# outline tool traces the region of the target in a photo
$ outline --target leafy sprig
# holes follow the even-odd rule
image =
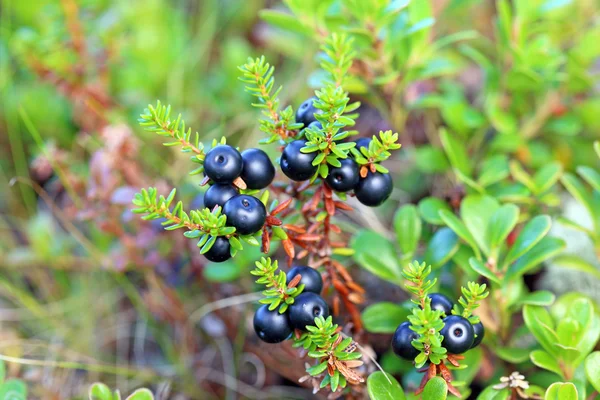
[[[295,338],[294,347],[303,347],[309,351],[307,356],[317,359],[317,364],[307,369],[308,375],[321,378],[320,388],[330,387],[332,392],[345,388],[348,383],[353,384],[363,383],[364,378],[353,369],[359,367],[364,363],[360,359],[363,355],[356,350],[356,345],[351,337],[343,337],[337,324],[333,324],[331,315],[326,320],[322,315],[315,319],[315,325],[305,327],[308,331],[299,338]]]
[[[239,79],[246,84],[245,89],[259,100],[257,103],[253,103],[252,105],[263,110],[262,113],[266,117],[260,120],[260,129],[269,135],[269,137],[259,142],[264,143],[272,143],[279,139],[285,139],[295,136],[296,130],[302,127],[302,124],[295,123],[293,108],[289,106],[280,112],[279,107],[280,102],[278,95],[282,88],[281,86],[273,90],[275,82],[273,77],[274,67],[265,61],[265,56],[255,59],[249,58],[245,64],[237,68],[243,73]]]
[[[453,309],[452,314],[461,316],[468,319],[473,324],[479,323],[479,317],[473,314],[474,310],[479,307],[479,302],[484,299],[489,295],[489,291],[486,290],[486,284],[479,284],[475,282],[468,282],[466,287],[461,287],[462,295],[458,300],[458,304],[455,304]]]
[[[428,296],[429,291],[436,285],[436,279],[430,280],[428,278],[432,268],[424,262],[420,264],[415,261],[405,267],[401,274],[410,282],[404,286],[417,298],[410,300],[419,306],[414,308],[408,318],[411,325],[410,329],[419,335],[417,339],[413,340],[412,345],[421,352],[415,357],[415,363],[417,368],[422,367],[428,360],[432,363],[437,365],[447,357],[447,351],[442,345],[443,336],[439,333],[444,326],[444,323],[441,317],[443,313],[441,310],[433,310],[431,307],[431,300]]]
[[[349,72],[356,54],[353,48],[354,37],[349,37],[345,34],[340,34],[334,33],[328,37],[322,47],[324,55],[321,62],[321,67],[327,74],[328,81],[338,87],[341,86],[343,87],[349,78]]]
[[[278,313],[284,313],[290,305],[294,303],[295,297],[302,293],[305,284],[298,284],[302,275],[297,275],[291,282],[287,282],[286,275],[284,272],[278,269],[278,261],[272,262],[271,257],[263,258],[255,263],[256,268],[249,273],[258,277],[256,283],[265,285],[266,289],[262,293],[265,297],[258,302],[269,305],[269,310],[272,311],[279,307]]]
[[[243,248],[236,234],[236,229],[227,225],[227,220],[225,215],[221,213],[221,207],[216,207],[213,211],[207,208],[200,210],[185,211],[181,201],[177,202],[175,206],[171,208],[177,189],[173,189],[167,197],[158,194],[157,189],[152,187],[147,189],[143,189],[134,196],[133,203],[136,207],[131,212],[138,214],[146,214],[141,218],[145,220],[166,219],[162,224],[165,230],[188,229],[184,234],[187,238],[198,239],[197,245],[200,249],[200,253],[204,254],[210,250],[219,236],[226,236],[230,242],[232,257]],[[249,244],[259,246],[258,240],[251,235],[238,236]]]
[[[391,155],[391,151],[394,150],[400,149],[401,144],[397,143],[398,139],[398,133],[394,133],[390,130],[384,132],[380,130],[379,138],[374,134],[368,147],[354,148],[351,150],[356,162],[361,166],[361,176],[365,177],[369,169],[372,172],[389,173],[388,169],[382,166],[380,163],[388,159]]]
[[[140,116],[138,123],[148,131],[154,132],[161,136],[173,138],[173,140],[162,144],[169,147],[176,146],[181,146],[181,151],[185,153],[194,153],[190,160],[201,166],[190,172],[190,175],[200,174],[203,170],[203,163],[205,156],[203,143],[200,142],[198,131],[192,134],[191,128],[187,128],[181,114],[178,114],[177,118],[171,120],[171,105],[164,106],[159,100],[155,106],[149,105]]]

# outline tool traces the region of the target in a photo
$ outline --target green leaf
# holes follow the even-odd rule
[[[493,388],[493,386],[489,386],[478,395],[477,400],[508,400],[511,394],[511,392],[507,388],[499,390]]]
[[[441,266],[451,259],[458,250],[460,246],[459,237],[450,228],[444,227],[437,231],[429,241],[424,257],[424,260],[431,265],[433,269]]]
[[[274,10],[266,9],[259,12],[260,17],[268,23],[286,31],[290,31],[307,35],[311,35],[311,30],[303,25],[299,18],[291,14],[281,12]]]
[[[462,239],[471,246],[477,258],[481,258],[481,254],[479,248],[472,235],[463,222],[459,219],[451,212],[447,210],[440,210],[439,214],[444,223],[458,235]]]
[[[9,379],[3,383],[0,387],[0,399],[5,400],[27,400],[27,388],[24,382],[20,380],[16,379]]]
[[[472,172],[472,168],[469,157],[466,151],[464,144],[457,140],[444,129],[440,129],[440,139],[452,166],[467,176],[471,176]]]
[[[367,388],[370,400],[402,400],[406,399],[403,389],[394,377],[389,374],[380,371],[376,371],[369,376],[367,380]]]
[[[108,386],[102,383],[98,382],[91,385],[89,389],[88,394],[90,400],[112,400],[112,392]]]
[[[560,239],[552,237],[545,237],[538,243],[509,267],[505,276],[505,279],[510,280],[528,273],[544,261],[552,257],[562,251],[565,247],[564,241]]]
[[[206,279],[210,282],[230,282],[235,280],[240,277],[241,271],[241,267],[237,263],[230,259],[230,260],[220,263],[207,263],[203,270],[203,274]]]
[[[412,313],[411,308],[389,302],[381,302],[369,306],[364,309],[361,316],[365,329],[370,332],[375,333],[382,333],[389,334],[394,333],[399,325],[406,320],[408,315]]]
[[[545,290],[541,290],[530,293],[522,298],[519,303],[522,305],[530,304],[528,305],[547,306],[553,304],[556,298],[555,294],[549,291]]]
[[[126,400],[154,400],[154,396],[151,391],[145,388],[140,388],[142,389],[138,389],[131,394],[131,395],[126,398]]]
[[[5,364],[3,360],[0,360],[0,387],[2,384],[2,382],[4,382],[6,375],[6,373]]]
[[[596,351],[588,355],[585,361],[585,373],[589,383],[593,386],[596,391],[600,392],[600,351]]]
[[[565,383],[559,382],[554,382],[547,390],[544,399],[547,400],[578,400],[578,393],[576,388],[574,384],[569,382]]]
[[[582,178],[591,186],[597,191],[600,192],[600,173],[596,170],[592,168],[585,166],[577,166],[577,171]]]
[[[560,368],[557,358],[542,350],[535,350],[530,353],[530,358],[533,363],[537,366],[541,368],[555,373],[560,376],[564,378],[563,373]]]
[[[572,196],[584,206],[592,216],[596,216],[597,212],[594,207],[592,199],[590,195],[580,180],[573,175],[569,173],[565,173],[561,178],[562,183]]]
[[[443,225],[444,223],[439,214],[439,210],[446,210],[451,213],[450,205],[444,201],[438,198],[434,197],[427,197],[419,202],[418,207],[419,212],[422,218],[427,222],[434,225]]]
[[[394,228],[396,233],[398,244],[403,255],[412,255],[416,249],[421,235],[421,221],[416,206],[412,205],[403,205],[396,213],[394,219]]]
[[[461,217],[465,225],[470,232],[476,242],[486,255],[489,254],[490,249],[486,240],[486,233],[490,219],[499,207],[498,201],[490,196],[478,195],[469,195],[463,199],[461,203],[460,212]]]
[[[486,187],[498,182],[506,178],[510,173],[506,156],[501,155],[499,156],[495,156],[488,159],[483,163],[481,171],[477,180],[477,183],[483,187]]]
[[[525,305],[523,308],[523,317],[526,325],[529,330],[534,336],[543,348],[553,356],[557,357],[557,348],[553,345],[556,341],[556,335],[554,334],[554,323],[548,311],[543,307],[539,306]]]
[[[524,254],[541,240],[547,233],[550,229],[551,223],[550,217],[545,215],[539,215],[530,220],[524,227],[518,236],[507,255],[504,262],[505,267]]]
[[[506,347],[498,347],[494,350],[498,357],[513,364],[519,364],[524,362],[530,359],[530,350],[522,348]]]
[[[553,267],[561,267],[580,271],[585,272],[600,279],[600,270],[595,266],[591,264],[587,261],[576,255],[568,254],[564,254],[558,256],[553,259],[552,263]]]
[[[445,400],[447,397],[448,389],[446,381],[442,377],[437,376],[429,380],[424,389],[422,393],[422,398],[430,400]]]
[[[533,193],[539,194],[543,193],[549,189],[557,182],[561,175],[563,170],[561,164],[555,162],[546,165],[536,172],[533,178],[534,185],[536,189]]]
[[[497,275],[486,265],[481,261],[474,257],[469,259],[469,263],[474,270],[481,275],[487,278],[496,283],[500,284],[502,282]]]
[[[497,209],[490,219],[487,230],[487,239],[490,249],[495,249],[500,247],[504,242],[507,237],[514,228],[518,220],[519,214],[519,208],[512,204],[506,204]]]
[[[374,231],[364,230],[355,235],[352,239],[351,244],[351,248],[355,251],[353,258],[359,265],[375,275],[390,282],[401,285],[403,281],[401,273],[402,268],[399,263],[391,242]]]

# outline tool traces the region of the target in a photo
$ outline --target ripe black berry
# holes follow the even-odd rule
[[[316,99],[315,97],[311,97],[300,105],[296,113],[296,122],[302,123],[306,127],[312,122],[316,121],[314,114],[318,114],[323,112],[321,110],[314,107],[313,103]]]
[[[297,140],[288,144],[283,151],[280,161],[281,168],[285,175],[291,179],[297,181],[303,181],[312,177],[317,172],[317,166],[313,166],[312,163],[316,156],[317,152],[307,153],[303,153],[299,150],[306,145],[306,140]]]
[[[298,285],[304,284],[304,292],[310,292],[320,294],[323,286],[322,276],[317,270],[312,268],[308,266],[294,266],[287,274],[287,281],[288,283],[298,275],[301,274],[301,279]]]
[[[294,303],[289,306],[288,311],[290,323],[293,328],[301,330],[305,330],[306,325],[314,325],[314,318],[322,316],[326,319],[329,315],[328,306],[323,298],[317,294],[310,292],[303,292],[294,299]]]
[[[215,182],[220,183],[231,183],[241,174],[243,165],[241,154],[234,148],[228,145],[218,145],[209,151],[206,155],[204,162],[204,170],[206,175]]]
[[[412,360],[419,354],[419,350],[418,350],[410,343],[418,338],[418,334],[410,329],[410,322],[405,322],[400,324],[394,334],[392,341],[392,347],[395,354],[403,358],[408,360]]]
[[[237,195],[238,193],[237,189],[232,184],[227,184],[215,183],[207,190],[204,196],[204,206],[211,210],[217,205],[222,207],[229,199]]]
[[[223,236],[219,236],[213,245],[208,252],[204,253],[204,255],[209,261],[216,262],[223,262],[231,258],[229,240]]]
[[[450,315],[443,319],[445,325],[439,333],[444,337],[442,344],[450,354],[460,354],[465,352],[470,349],[474,341],[474,329],[470,322],[464,317],[456,315]]]
[[[367,137],[362,137],[364,138],[360,138],[355,141],[356,145],[355,147],[360,151],[361,147],[364,147],[368,149],[372,139]]]
[[[316,121],[312,121],[308,126],[308,128],[322,129],[323,127],[321,123],[322,122]]]
[[[266,217],[266,209],[262,202],[253,196],[245,195],[238,195],[228,200],[223,207],[223,212],[227,217],[227,226],[231,226],[235,227],[237,232],[242,235],[246,235],[255,233],[263,227]]]
[[[384,201],[388,199],[392,191],[393,187],[392,180],[389,174],[383,174],[379,172],[373,173],[369,171],[366,177],[360,179],[355,189],[355,193],[357,198],[362,204],[373,207],[381,205]]]
[[[474,333],[476,336],[474,339],[473,343],[471,346],[471,348],[477,347],[482,341],[485,335],[485,330],[483,325],[481,321],[477,323],[472,325],[473,327]]]
[[[267,343],[278,343],[287,339],[293,331],[290,325],[286,314],[280,314],[277,309],[271,311],[268,309],[268,305],[262,305],[256,312],[253,319],[254,330],[260,339]]]
[[[326,180],[329,186],[334,190],[340,192],[346,192],[354,188],[357,184],[359,180],[359,169],[357,163],[349,157],[345,159],[340,159],[341,166],[331,168],[327,177]]]
[[[275,169],[267,154],[263,151],[255,148],[244,150],[241,154],[243,161],[243,166],[241,176],[249,189],[261,189],[265,188],[273,181],[275,174]]]
[[[433,293],[428,295],[431,300],[431,308],[434,310],[439,310],[443,312],[446,316],[450,315],[453,307],[453,303],[449,298],[444,295],[440,293]]]

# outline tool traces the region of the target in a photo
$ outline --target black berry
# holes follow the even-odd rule
[[[444,295],[440,293],[433,293],[428,295],[431,300],[431,308],[434,310],[439,310],[443,312],[446,316],[450,315],[453,307],[453,303],[449,298]]]
[[[204,162],[204,170],[206,175],[215,182],[220,183],[230,183],[240,176],[243,164],[241,154],[234,148],[228,145],[218,145],[209,151],[206,155]]]
[[[301,279],[298,285],[304,284],[304,292],[310,292],[320,294],[322,290],[323,284],[322,277],[320,273],[315,269],[308,266],[294,266],[287,274],[287,281],[288,283],[298,275],[301,274]]]
[[[266,209],[262,202],[253,196],[245,195],[238,195],[228,200],[223,207],[223,212],[227,217],[227,226],[231,226],[235,227],[237,232],[242,235],[246,235],[255,233],[263,227],[266,217]]]
[[[445,325],[439,333],[444,337],[442,344],[450,354],[460,354],[465,352],[470,349],[474,341],[474,330],[472,324],[464,317],[456,315],[450,315],[443,319]]]
[[[362,204],[373,207],[381,205],[384,201],[388,199],[392,191],[393,187],[392,180],[389,174],[383,174],[379,172],[373,173],[369,171],[366,177],[360,179],[355,189],[355,193],[357,198]]]
[[[418,338],[418,334],[410,329],[410,325],[409,322],[405,322],[400,324],[394,334],[392,340],[392,346],[394,353],[400,357],[409,360],[413,360],[420,352],[410,343]]]
[[[286,314],[280,314],[277,307],[273,312],[268,309],[268,305],[262,305],[256,312],[253,319],[254,330],[259,338],[266,343],[278,343],[287,339],[293,331],[290,325]]]
[[[226,184],[216,183],[209,187],[204,196],[204,206],[211,210],[217,205],[222,207],[229,199],[237,195],[238,193],[237,189],[232,184]]]
[[[204,255],[209,261],[216,262],[223,262],[231,258],[229,240],[223,236],[219,236],[213,245],[208,252],[204,253]]]
[[[302,123],[306,127],[312,122],[316,121],[314,114],[322,113],[322,111],[314,107],[313,103],[316,99],[315,97],[311,97],[300,105],[296,113],[296,122]]]
[[[473,327],[474,333],[476,336],[474,339],[473,343],[471,346],[471,348],[477,347],[482,341],[485,335],[485,330],[483,325],[481,321],[477,323],[472,325]]]
[[[275,169],[267,154],[263,151],[255,148],[244,150],[241,154],[243,161],[243,166],[241,176],[249,189],[261,189],[265,188],[273,181],[275,174]]]
[[[320,316],[327,318],[329,315],[329,309],[324,299],[317,294],[310,292],[303,292],[294,299],[294,303],[289,306],[288,312],[290,323],[294,329],[305,330],[306,325],[314,325],[314,319]]]
[[[306,145],[306,140],[297,140],[288,144],[283,151],[280,161],[281,168],[285,175],[291,179],[297,181],[303,181],[312,177],[317,172],[317,166],[313,166],[312,163],[316,156],[317,152],[307,153],[303,153],[299,150]]]
[[[364,147],[368,149],[372,139],[367,137],[362,137],[364,138],[360,138],[355,141],[356,145],[356,150],[357,148],[362,155],[361,147]]]
[[[340,192],[346,192],[354,188],[357,184],[359,180],[359,168],[356,162],[350,158],[340,159],[341,166],[331,168],[326,179],[328,185],[334,190]]]

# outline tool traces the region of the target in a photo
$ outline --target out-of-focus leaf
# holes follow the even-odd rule
[[[541,350],[533,350],[530,354],[531,361],[537,366],[541,368],[555,373],[562,377],[564,377],[556,358],[545,351]]]
[[[467,228],[464,223],[451,212],[447,210],[440,210],[439,214],[444,223],[458,235],[462,239],[468,244],[469,244],[475,253],[476,257],[480,257],[480,252],[476,242],[471,233]]]
[[[539,215],[530,220],[524,227],[511,247],[505,259],[504,264],[506,266],[510,264],[515,260],[523,255],[539,242],[547,233],[550,229],[551,223],[550,217],[543,215]]]
[[[600,351],[596,351],[587,356],[585,363],[585,372],[589,383],[593,386],[596,391],[600,392]]]
[[[427,197],[420,201],[418,205],[419,212],[422,218],[427,222],[434,225],[443,225],[444,223],[439,214],[439,210],[446,210],[451,213],[450,205],[446,202],[438,198],[434,197]]]
[[[505,204],[496,210],[489,220],[486,235],[488,244],[490,249],[495,249],[500,247],[514,228],[518,220],[519,214],[519,208],[512,204]]]
[[[402,268],[399,263],[394,247],[390,241],[375,232],[368,230],[363,230],[354,236],[351,243],[351,248],[356,251],[353,256],[354,260],[362,267],[381,278],[397,284],[402,284],[402,277],[401,272]]]
[[[576,388],[574,384],[570,382],[565,383],[559,382],[555,382],[546,391],[544,399],[547,400],[578,400],[578,393]]]
[[[585,166],[578,166],[577,171],[582,178],[596,191],[600,192],[600,173],[596,170],[592,168]]]
[[[564,249],[565,245],[564,241],[560,239],[552,237],[545,237],[527,252],[518,259],[514,264],[510,265],[504,279],[513,279],[516,277],[521,276],[527,273],[544,261],[552,257],[560,252]]]
[[[438,230],[429,241],[426,252],[423,259],[434,268],[440,267],[453,257],[453,256],[459,248],[460,244],[458,236],[449,228],[445,227]]]
[[[416,206],[409,204],[399,208],[396,213],[394,219],[394,227],[399,247],[403,254],[413,254],[417,247],[421,234],[421,220]]]
[[[460,142],[444,129],[440,130],[440,138],[445,151],[453,167],[457,169],[467,176],[471,176],[472,172],[472,167],[470,160],[463,143]]]
[[[389,334],[394,333],[399,325],[406,320],[411,311],[410,307],[388,302],[380,302],[367,307],[362,313],[362,320],[367,331],[374,333],[384,333]]]
[[[460,210],[461,217],[465,225],[470,232],[478,246],[483,250],[486,255],[489,255],[490,248],[486,239],[486,234],[489,222],[492,216],[500,206],[497,200],[489,196],[477,195],[469,195],[462,200]]]
[[[600,279],[600,270],[596,267],[580,257],[576,255],[568,254],[564,254],[558,256],[553,259],[552,264],[554,266],[562,267],[580,271],[585,272]]]
[[[380,371],[376,371],[369,376],[367,380],[367,391],[371,400],[402,400],[406,399],[403,389],[393,376]]]
[[[269,9],[264,9],[266,10],[261,10],[259,14],[261,18],[270,24],[284,30],[289,31],[300,33],[306,35],[311,35],[311,30],[304,26],[297,17],[294,16],[294,15],[275,10]]]
[[[444,400],[447,398],[448,388],[447,384],[443,378],[436,376],[428,381],[422,393],[422,399],[439,400]]]
[[[536,189],[535,193],[539,194],[543,193],[552,187],[558,180],[563,171],[562,166],[558,163],[552,163],[543,167],[534,175],[533,180]]]

